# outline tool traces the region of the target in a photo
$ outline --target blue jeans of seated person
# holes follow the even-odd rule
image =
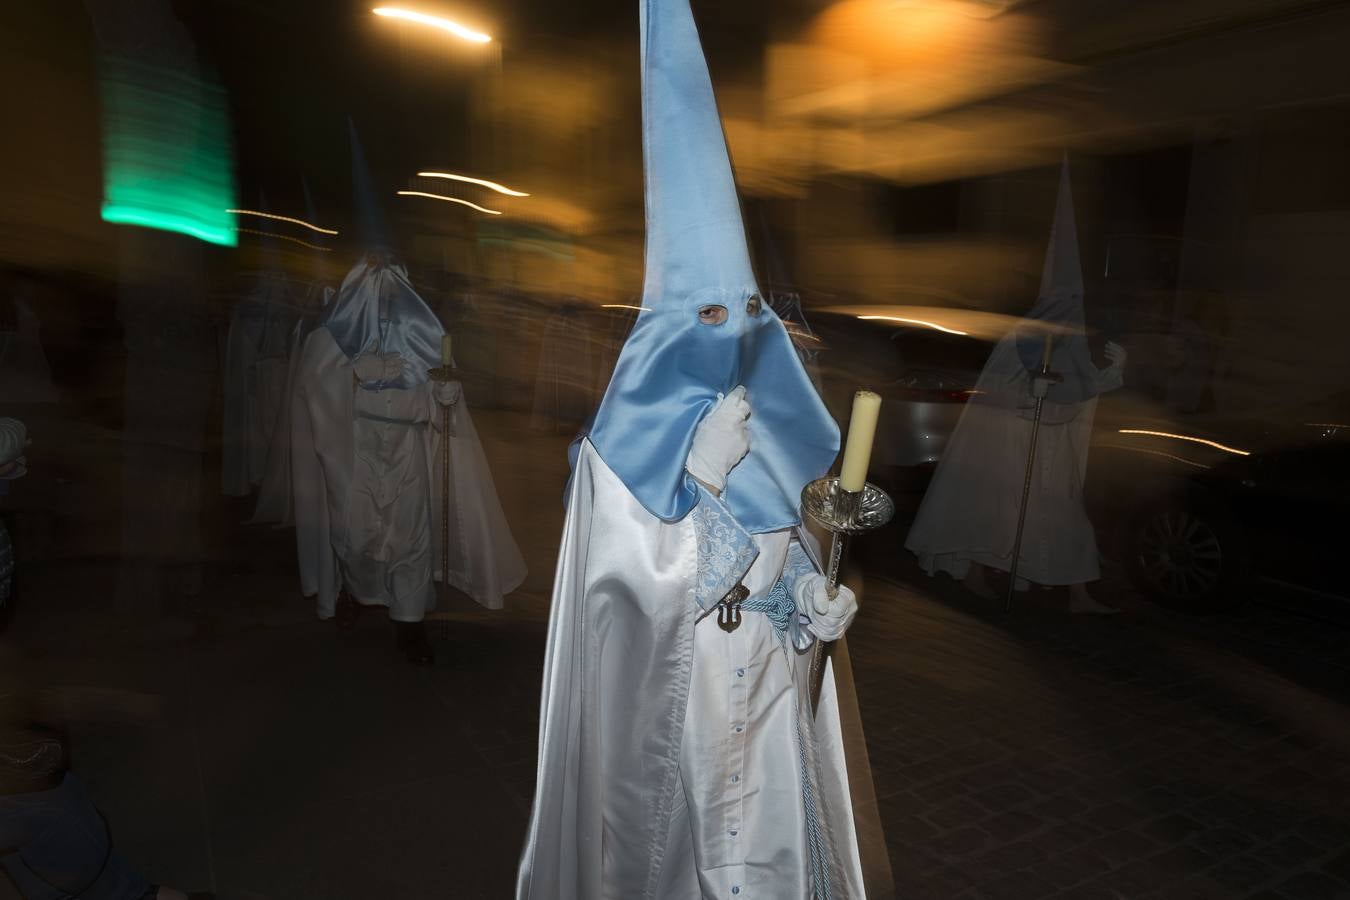
[[[113,849],[107,825],[91,801],[81,781],[68,771],[58,787],[44,791],[0,796],[0,863],[26,900],[141,900],[153,896],[150,883]]]

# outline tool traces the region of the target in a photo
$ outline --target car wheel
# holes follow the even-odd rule
[[[1229,608],[1241,602],[1239,569],[1243,566],[1243,555],[1233,529],[1220,517],[1180,506],[1169,505],[1151,510],[1139,517],[1133,532],[1133,544],[1129,558],[1132,580],[1152,597],[1183,610],[1205,612]]]

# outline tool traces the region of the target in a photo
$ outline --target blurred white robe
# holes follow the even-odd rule
[[[1100,578],[1098,547],[1082,498],[1097,397],[1122,385],[1119,368],[1099,369],[1092,360],[1086,341],[1083,287],[1067,158],[1061,170],[1055,213],[1038,296],[1021,327],[1004,336],[994,348],[940,460],[905,543],[930,575],[942,570],[964,579],[973,562],[1010,572],[1032,437],[1035,406],[1029,369],[1046,362],[1058,376],[1043,404],[1017,570],[1019,580],[1050,586],[1083,584]]]
[[[1034,407],[1028,374],[1024,371],[998,384],[984,377],[950,438],[905,543],[930,575],[942,570],[961,580],[968,574],[972,562],[1010,572],[1033,424]],[[1050,586],[1083,584],[1100,578],[1099,554],[1094,531],[1084,506],[1083,493],[1096,401],[1095,397],[1079,403],[1045,402],[1037,443],[1018,571],[1019,580]],[[1101,393],[1120,386],[1118,370],[1109,369],[1098,372],[1098,389]],[[993,354],[1007,354],[1012,346],[1009,338]]]
[[[292,485],[291,443],[292,437],[292,413],[299,366],[305,341],[314,328],[316,319],[327,306],[335,292],[332,288],[315,286],[311,290],[302,318],[295,323],[290,336],[283,396],[267,455],[254,512],[249,524],[273,524],[279,526],[290,526],[294,524],[294,501]]]
[[[646,511],[585,440],[575,466],[556,577],[545,662],[537,787],[516,893],[518,900],[685,900],[703,896],[808,900],[812,891],[802,778],[811,778],[835,900],[865,896],[834,668],[829,669],[813,726],[807,693],[810,647],[784,649],[764,613],[745,612],[740,628],[729,634],[719,629],[715,612],[699,621],[698,595],[720,598],[741,579],[755,600],[780,579],[795,532],[756,535],[750,553],[724,557],[737,541],[720,539],[739,527],[723,513],[711,526],[695,524],[699,509],[677,522],[664,522]],[[797,744],[797,722],[808,736],[805,766]]]
[[[234,305],[226,340],[223,384],[224,402],[222,478],[222,492],[230,496],[245,496],[263,481],[267,460],[273,441],[278,435],[286,398],[293,328],[299,312],[284,301],[285,283],[278,277],[271,277],[256,288],[257,294]]]
[[[352,365],[324,326],[308,335],[296,375],[291,422],[291,460],[301,584],[305,596],[316,596],[320,618],[333,617],[338,593],[345,586],[359,603],[388,606],[394,620],[419,621],[436,603],[433,579],[441,579],[441,477],[442,417],[429,382],[408,390],[367,391],[357,386]],[[449,583],[489,609],[501,609],[504,597],[523,582],[527,569],[500,507],[486,459],[463,398],[451,407],[449,443],[451,457]]]

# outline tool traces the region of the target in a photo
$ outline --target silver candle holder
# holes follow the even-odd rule
[[[886,493],[871,483],[865,483],[861,491],[849,491],[842,489],[839,478],[832,476],[815,480],[804,488],[801,497],[802,509],[815,521],[833,535],[826,570],[827,595],[832,603],[838,594],[840,573],[851,538],[882,527],[894,516],[894,503]],[[825,664],[833,650],[833,642],[818,639],[813,650],[810,673],[810,700],[813,713],[817,709],[823,684]]]

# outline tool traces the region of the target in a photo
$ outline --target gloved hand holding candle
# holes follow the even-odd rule
[[[810,629],[818,638],[812,657],[809,687],[812,710],[817,708],[823,684],[825,665],[831,651],[831,645],[848,628],[857,612],[857,601],[853,592],[839,586],[840,571],[849,536],[881,527],[889,521],[894,511],[893,503],[884,492],[865,482],[880,409],[880,396],[870,391],[860,391],[855,394],[840,478],[821,478],[807,485],[802,494],[803,509],[822,526],[834,534],[824,577],[803,585],[796,599],[800,610],[811,619]]]

